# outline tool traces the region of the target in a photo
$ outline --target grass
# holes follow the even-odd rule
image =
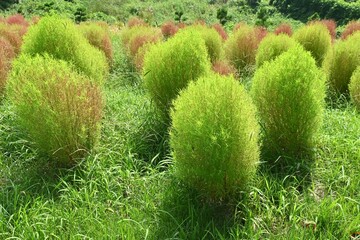
[[[208,239],[348,239],[360,230],[360,120],[360,116],[350,104],[338,104],[327,108],[323,132],[313,153],[314,164],[308,167],[300,158],[298,164],[279,171],[268,165],[264,157],[256,177],[246,191],[233,200],[221,204],[217,202],[204,202],[201,197],[173,177],[167,141],[167,126],[161,123],[152,102],[142,87],[141,80],[124,56],[118,42],[114,40],[115,50],[115,66],[105,88],[106,105],[101,142],[95,151],[74,169],[53,171],[46,158],[39,156],[33,146],[13,124],[15,115],[5,99],[0,105],[0,239]]]

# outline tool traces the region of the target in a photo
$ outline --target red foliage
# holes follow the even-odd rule
[[[147,23],[143,20],[137,17],[132,17],[128,20],[127,24],[128,28],[131,28],[137,26],[147,26]]]
[[[0,37],[0,94],[2,94],[2,92],[5,86],[6,82],[7,75],[11,67],[11,62],[12,60],[15,56],[14,48],[13,47],[9,42],[8,40],[3,37]]]
[[[213,27],[219,34],[224,41],[228,38],[228,36],[226,32],[222,26],[221,24],[217,23],[216,23],[212,25],[212,29]]]
[[[174,22],[170,21],[165,23],[161,26],[161,29],[163,36],[167,38],[175,35],[179,29],[179,28]]]
[[[15,53],[18,54],[20,51],[22,40],[19,30],[14,29],[13,27],[9,27],[8,25],[0,25],[0,36],[2,36],[10,42],[10,43],[14,48]]]
[[[341,36],[341,39],[344,40],[355,32],[360,31],[360,21],[350,21],[346,26],[344,31],[343,32]]]
[[[324,25],[328,30],[332,40],[333,42],[336,38],[336,29],[337,25],[335,21],[333,20],[329,20],[325,19],[323,20],[317,20],[309,22],[308,25],[314,24],[318,24],[319,23]]]
[[[206,26],[207,25],[205,21],[203,20],[198,20],[194,22],[193,25],[197,25]]]
[[[188,26],[184,23],[182,22],[178,23],[177,25],[179,29],[182,29]]]
[[[232,75],[236,76],[236,71],[235,67],[229,64],[228,62],[224,61],[217,61],[213,63],[212,68],[213,71],[221,75],[227,76]]]
[[[11,25],[21,25],[27,27],[29,26],[29,24],[22,15],[18,14],[14,14],[16,15],[9,16],[6,20],[7,23]]]
[[[130,54],[133,58],[138,52],[138,51],[144,44],[149,43],[155,43],[159,41],[161,36],[152,34],[148,34],[144,33],[146,34],[140,34],[136,36],[133,37],[130,41],[129,46]]]
[[[291,25],[286,23],[283,23],[279,25],[274,31],[275,34],[277,35],[281,34],[285,34],[289,36],[293,35],[292,34],[292,29]]]
[[[267,29],[264,27],[260,26],[255,28],[255,33],[260,43],[265,36],[266,38],[266,36],[268,33]]]

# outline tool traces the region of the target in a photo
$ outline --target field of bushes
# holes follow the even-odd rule
[[[284,18],[280,4],[292,5],[291,1],[231,1],[226,5],[214,0],[190,14],[183,5],[168,17],[168,12],[180,6],[164,7],[164,12],[150,14],[143,9],[132,10],[132,3],[124,1],[122,8],[105,11],[93,2],[93,9],[85,7],[85,2],[76,1],[46,6],[54,10],[48,11],[39,3],[30,13],[25,1],[8,7],[0,23],[0,239],[360,239],[360,22],[347,15],[349,21],[324,19],[320,16],[308,17],[306,23]],[[117,18],[114,10],[131,14],[125,19]],[[340,4],[357,7],[356,3],[344,3]],[[153,5],[160,9],[161,3]]]

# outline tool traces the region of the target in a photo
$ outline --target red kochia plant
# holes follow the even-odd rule
[[[226,32],[222,26],[221,24],[217,23],[216,23],[212,25],[212,29],[213,27],[219,34],[224,41],[228,38],[228,36]]]
[[[235,76],[236,75],[236,71],[235,67],[230,64],[226,61],[222,60],[221,60],[214,62],[212,65],[212,70],[220,75],[227,76],[231,75]]]
[[[14,50],[16,54],[20,52],[20,50],[22,42],[21,36],[18,30],[20,29],[15,29],[17,28],[6,24],[1,24],[0,22],[0,36],[2,36],[6,38],[14,48]]]
[[[275,34],[277,35],[281,34],[285,34],[289,36],[293,35],[292,34],[292,29],[291,25],[286,23],[283,23],[279,25],[274,31]]]
[[[130,28],[137,26],[147,26],[147,23],[143,20],[137,17],[132,17],[128,20],[127,25],[127,27]]]
[[[344,40],[346,39],[355,32],[360,31],[360,21],[350,21],[346,26],[344,31],[343,32],[341,36],[341,39]]]
[[[158,29],[152,28],[148,28],[148,30],[146,31],[140,31],[133,35],[129,42],[129,46],[128,44],[129,49],[129,53],[131,57],[135,57],[135,56],[140,48],[145,44],[148,43],[155,43],[161,40],[162,39],[162,35],[160,31]]]
[[[0,37],[0,98],[5,87],[6,83],[7,76],[11,66],[11,62],[15,55],[14,49],[12,45],[10,44],[8,40],[3,37]]]
[[[161,30],[164,37],[167,38],[175,35],[179,29],[179,28],[174,22],[170,21],[163,23],[162,27],[161,25]]]
[[[239,30],[241,28],[245,26],[249,26],[244,22],[240,22],[240,23],[235,24],[233,28],[233,32],[235,32]]]
[[[178,23],[177,25],[179,29],[182,29],[188,26],[184,23],[182,22]]]
[[[332,43],[336,38],[336,29],[337,25],[335,21],[334,20],[330,20],[324,19],[325,20],[313,21],[309,22],[308,25],[319,24],[323,24],[328,30],[332,40]]]
[[[21,25],[27,27],[29,26],[29,24],[23,16],[19,14],[14,14],[16,15],[9,16],[6,20],[7,23],[13,25]]]
[[[267,36],[268,32],[266,28],[261,26],[255,28],[255,32],[259,41],[260,43],[262,39]]]

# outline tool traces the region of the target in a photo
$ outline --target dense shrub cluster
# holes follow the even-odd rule
[[[73,71],[73,67],[65,61],[57,60],[46,54],[42,56],[21,55],[14,63],[12,72],[8,83],[7,94],[14,107],[18,120],[19,125],[23,128],[42,153],[52,158],[62,166],[70,166],[74,164],[78,158],[84,157],[97,141],[99,130],[99,124],[102,114],[102,96],[99,86],[95,85],[89,78]]]
[[[105,55],[110,66],[112,64],[113,58],[113,52],[112,45],[110,37],[110,35],[107,24],[105,22],[105,26],[101,25],[99,24],[101,23],[92,23],[86,22],[88,23],[84,23],[80,24],[80,29],[82,33],[92,46],[93,46],[101,50]]]
[[[144,65],[144,85],[159,108],[167,115],[172,103],[181,89],[185,88],[189,82],[198,78],[206,74],[210,71],[210,64],[205,44],[205,42],[197,31],[190,29],[185,29],[179,31],[174,37],[163,43],[153,46],[145,56]]]
[[[211,199],[223,199],[248,185],[250,178],[254,175],[259,159],[259,149],[258,142],[259,128],[255,114],[255,108],[249,96],[242,85],[241,85],[231,77],[222,77],[218,75],[213,75],[208,77],[203,77],[189,84],[188,88],[182,91],[174,103],[174,107],[171,113],[172,123],[170,134],[170,144],[173,151],[175,175],[187,184]]]
[[[256,56],[256,64],[257,68],[261,67],[262,66],[264,62],[273,60],[274,59],[281,54],[291,48],[298,44],[294,39],[285,34],[275,35],[271,34],[266,37],[263,40],[259,45]]]
[[[321,126],[324,107],[325,87],[325,77],[322,71],[318,69],[314,60],[309,53],[304,50],[301,46],[295,46],[279,56],[273,61],[264,63],[262,67],[256,71],[253,81],[251,92],[255,103],[258,109],[263,128],[264,142],[264,148],[271,153],[275,153],[290,156],[295,156],[308,150],[314,146],[315,137]]]
[[[360,32],[352,35],[343,41],[338,41],[334,46],[333,50],[328,53],[324,62],[323,66],[329,80],[330,86],[332,90],[338,93],[346,93],[348,90],[348,84],[350,83],[350,79],[356,67],[360,65]]]
[[[170,21],[166,22],[161,25],[161,30],[164,37],[167,38],[171,37],[175,35],[179,29],[179,28],[174,22]]]
[[[348,23],[345,28],[343,32],[342,31],[341,39],[345,40],[347,38],[353,34],[354,33],[358,31],[360,31],[360,21],[352,21]]]
[[[325,56],[332,46],[330,33],[327,28],[327,27],[320,23],[310,24],[299,29],[294,33],[293,38],[299,42],[307,51],[309,51],[316,61],[317,65],[321,66]]]
[[[353,73],[350,80],[349,89],[350,95],[353,102],[358,111],[360,111],[360,64]]]
[[[98,83],[102,83],[106,78],[108,70],[108,66],[105,55],[103,52],[90,45],[90,44],[70,20],[64,19],[58,16],[47,16],[49,17],[44,17],[35,25],[30,28],[28,33],[24,38],[24,43],[22,47],[22,53],[31,55],[31,56],[48,54],[54,57],[54,58],[71,62],[78,71],[83,73]]]

